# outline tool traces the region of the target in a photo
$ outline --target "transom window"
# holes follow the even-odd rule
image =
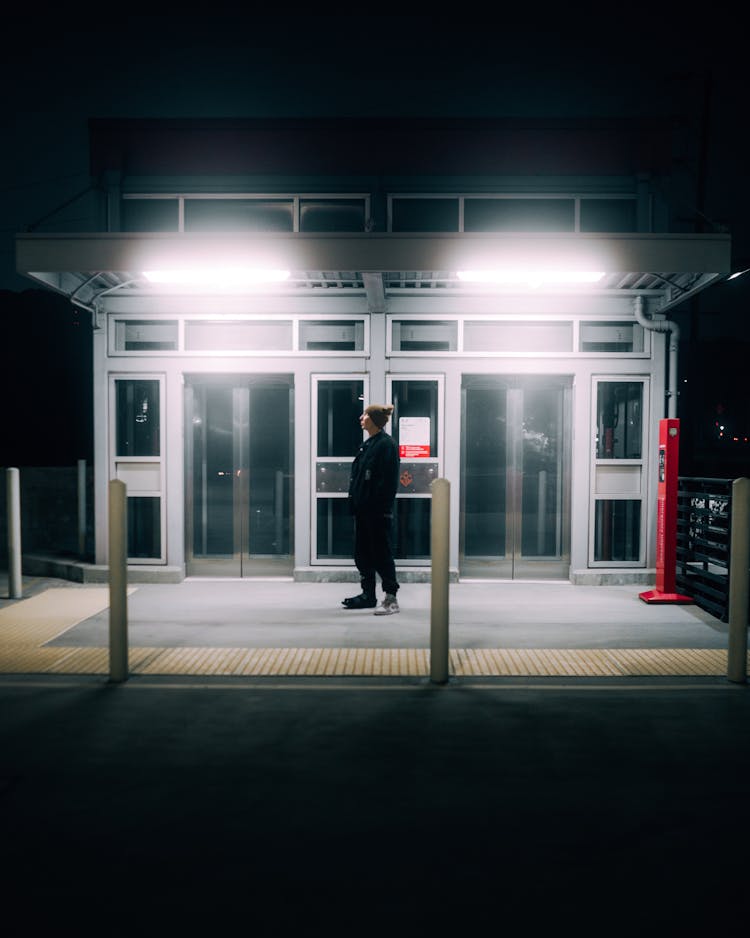
[[[637,198],[635,194],[617,193],[608,195],[548,194],[393,194],[388,196],[387,229],[394,232],[599,232],[633,232],[638,230]]]
[[[366,230],[370,214],[370,195],[359,193],[325,194],[190,193],[124,193],[121,202],[121,230],[129,232],[197,231],[202,232],[264,231],[297,232],[350,232]]]

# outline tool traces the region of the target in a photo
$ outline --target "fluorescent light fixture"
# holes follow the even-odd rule
[[[732,280],[741,276],[747,273],[749,269],[745,269],[731,274],[727,279],[728,280]]]
[[[201,268],[150,270],[143,272],[144,277],[151,283],[217,287],[238,287],[264,283],[281,282],[287,280],[290,274],[289,270],[239,267],[228,267],[224,268]]]
[[[531,287],[549,285],[595,283],[599,281],[605,276],[605,272],[593,271],[580,271],[525,268],[507,268],[505,269],[466,270],[457,271],[458,278],[465,282],[470,282],[505,285],[525,285]]]

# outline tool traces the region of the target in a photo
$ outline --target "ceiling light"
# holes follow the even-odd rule
[[[225,268],[202,268],[151,270],[143,272],[144,277],[152,283],[220,287],[238,287],[262,283],[281,282],[287,279],[291,273],[287,270],[238,267]]]
[[[546,285],[596,283],[605,276],[605,272],[593,271],[578,271],[547,269],[519,268],[508,268],[504,269],[466,270],[457,271],[458,278],[465,282],[470,282],[505,285],[525,285],[531,287]]]

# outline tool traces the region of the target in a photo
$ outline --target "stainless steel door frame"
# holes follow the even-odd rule
[[[572,379],[567,376],[525,376],[465,375],[462,383],[461,478],[459,545],[459,563],[462,576],[485,578],[567,579],[569,574],[570,540],[570,484]],[[499,526],[495,533],[477,513],[476,503],[468,508],[469,477],[475,467],[469,465],[469,433],[484,434],[487,447],[495,446],[494,474],[503,491],[491,491],[491,474],[476,484]],[[487,397],[484,402],[485,412],[479,422],[470,411],[468,400],[470,392],[484,393]],[[536,402],[542,409],[535,414],[532,405],[536,392],[554,391],[555,414],[549,414],[543,396]],[[468,517],[474,528],[485,527],[487,550],[475,549],[482,539],[466,529]],[[534,446],[539,444],[537,437],[544,438],[546,464],[538,458],[534,467]],[[546,436],[532,429],[539,423],[549,415],[551,432]],[[554,530],[548,526],[547,489],[554,504]],[[474,539],[474,553],[467,553],[467,542]],[[472,429],[472,422],[483,425],[479,430]],[[548,481],[548,466],[553,471]]]
[[[258,575],[290,575],[293,565],[291,553],[293,522],[291,473],[293,464],[293,379],[291,375],[240,375],[218,376],[185,376],[185,509],[186,565],[188,575],[238,577]],[[258,440],[258,428],[251,428],[252,395],[255,387],[262,396],[265,391],[283,389],[287,392],[288,419],[275,422],[278,432],[273,439],[286,447],[287,463],[274,473],[263,467],[257,472],[257,485],[262,493],[269,488],[269,480],[260,477],[274,475],[268,502],[263,502],[264,518],[253,518],[253,468],[264,444]],[[266,524],[264,547],[270,551],[266,555],[253,550],[253,539],[260,531],[261,522]],[[276,553],[268,535],[273,527]],[[255,496],[255,514],[259,514],[259,497]],[[213,407],[208,405],[213,390]],[[284,444],[283,435],[287,431],[289,435]]]

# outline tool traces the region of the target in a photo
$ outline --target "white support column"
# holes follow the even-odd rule
[[[448,682],[449,666],[449,576],[450,482],[446,479],[436,479],[431,484],[431,623],[430,646],[430,679],[432,683],[443,684]]]
[[[109,597],[110,601],[109,616],[109,647],[110,681],[116,683],[125,682],[128,677],[128,637],[127,590],[127,495],[125,482],[113,479],[109,484]]]
[[[22,599],[22,557],[21,534],[20,481],[19,468],[8,468],[6,472],[7,488],[6,512],[7,516],[8,577],[8,598],[13,599]]]

